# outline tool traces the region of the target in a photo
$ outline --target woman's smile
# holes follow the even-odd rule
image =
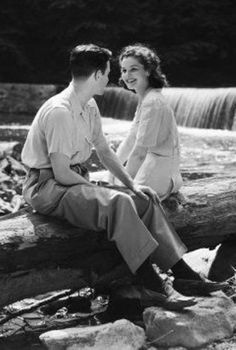
[[[147,70],[146,71],[144,67],[136,58],[132,57],[127,57],[122,60],[121,65],[121,76],[124,82],[127,86],[130,89],[134,89],[138,94],[143,95],[148,87],[149,86],[149,82],[148,78],[149,74]]]
[[[136,82],[136,79],[127,79],[126,82],[128,84],[132,84]]]

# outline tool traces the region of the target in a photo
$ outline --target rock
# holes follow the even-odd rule
[[[9,142],[4,141],[6,142],[4,142],[0,141],[0,159],[5,159],[3,158],[7,155],[11,155],[13,151],[13,150],[18,144],[19,143],[15,141]],[[1,128],[0,130],[1,132]]]
[[[234,274],[236,265],[236,243],[235,241],[231,241],[227,242],[223,242],[217,251],[215,258],[212,263],[210,268],[209,275],[208,274],[209,279],[217,281],[223,281],[229,278]]]
[[[226,296],[223,292],[219,292],[213,293],[211,297],[199,298],[199,302],[195,305],[186,309],[182,312],[172,312],[156,307],[151,307],[146,309],[143,314],[144,321],[146,328],[146,335],[148,339],[148,344],[151,345],[163,347],[171,347],[182,346],[190,349],[203,346],[203,345],[232,336],[234,331],[236,328],[236,307],[231,299]]]
[[[46,345],[49,350],[77,350],[81,349],[86,350],[137,350],[143,346],[145,342],[145,334],[143,329],[124,319],[115,322],[96,326],[87,327],[77,327],[60,330],[50,331],[45,333],[40,336],[40,340]]]

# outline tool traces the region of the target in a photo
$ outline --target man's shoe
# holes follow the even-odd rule
[[[168,309],[171,310],[178,310],[195,305],[197,301],[193,296],[189,297],[187,297],[179,293],[173,286],[172,282],[168,279],[163,281],[163,289],[166,296],[167,297],[163,306]]]
[[[173,287],[180,293],[187,296],[208,296],[213,292],[220,290],[223,290],[229,285],[225,282],[215,282],[207,280],[195,280],[179,279],[175,279],[173,282]]]
[[[194,297],[187,297],[182,295],[173,289],[171,281],[163,281],[163,292],[159,292],[151,290],[146,288],[142,288],[141,295],[141,300],[143,301],[143,305],[144,307],[153,306],[159,306],[169,310],[176,311],[184,309],[185,307],[189,307],[194,305],[198,302],[197,301]]]

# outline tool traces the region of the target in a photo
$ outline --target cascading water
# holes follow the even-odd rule
[[[109,87],[105,89],[105,93],[101,96],[96,96],[96,100],[98,104],[99,109],[102,116],[107,117],[118,119],[127,120],[132,120],[137,106],[138,101],[137,96],[133,92],[117,87]]]
[[[163,89],[163,93],[172,107],[175,113],[178,125],[201,128],[212,129],[230,129],[231,131],[234,122],[234,118],[236,115],[236,88],[200,88],[169,88],[167,89]]]
[[[168,102],[174,110],[178,125],[192,127],[202,128],[223,129],[236,130],[236,88],[166,88],[162,90]],[[98,99],[99,107],[103,116],[112,118],[132,120],[137,104],[137,96],[132,92],[116,87],[109,87],[106,90],[104,95]]]

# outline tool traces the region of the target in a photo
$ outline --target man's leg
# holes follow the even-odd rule
[[[164,298],[162,305],[167,308],[172,309],[180,309],[197,304],[194,298],[184,296],[175,291],[171,286],[167,286],[159,275],[154,271],[152,266],[149,261],[149,257],[157,248],[158,244],[152,236],[138,215],[134,202],[128,194],[104,188],[81,185],[79,186],[74,186],[67,190],[55,211],[50,214],[66,219],[74,225],[97,231],[100,230],[106,230],[108,235],[108,239],[115,242],[118,249],[132,272],[137,274],[141,282],[145,287],[162,294]]]
[[[42,177],[41,171],[36,170],[30,172],[24,186],[24,196],[27,201],[34,209],[43,214],[54,216],[65,219],[75,226],[82,227],[96,231],[104,230],[107,231],[108,239],[115,242],[119,250],[130,269],[134,273],[138,268],[150,255],[157,247],[158,245],[138,215],[134,202],[128,194],[97,186],[78,185],[69,187],[59,185],[54,179],[52,172],[48,174],[46,180],[40,181]]]
[[[82,185],[78,185],[68,188],[59,202],[55,210],[49,214],[55,216],[65,219],[75,226],[82,227],[96,231],[106,230],[108,239],[115,242],[118,249],[132,272],[134,273],[142,264],[155,250],[158,246],[158,242],[154,238],[138,215],[134,202],[128,194],[101,187]]]
[[[153,262],[157,264],[164,272],[173,267],[177,262],[181,260],[185,252],[186,254],[187,248],[181,240],[172,226],[168,221],[160,206],[152,203],[152,201],[146,201],[136,196],[131,195],[136,205],[137,210],[142,220],[147,228],[154,238],[159,244],[157,248],[153,253],[151,258]]]
[[[34,192],[32,203],[34,208],[41,213],[63,218],[67,220],[74,225],[97,231],[100,230],[106,230],[108,234],[108,239],[115,242],[121,254],[132,272],[135,273],[140,266],[147,261],[149,257],[157,248],[158,244],[139,217],[133,201],[129,195],[108,189],[83,185],[72,186],[71,188],[60,186],[52,179],[41,184],[36,194]],[[160,292],[160,279],[156,278],[156,284]],[[26,192],[31,192],[30,185]],[[150,269],[148,264],[149,273],[151,273]]]
[[[151,260],[164,270],[171,269],[175,278],[174,283],[174,287],[181,293],[185,293],[188,295],[207,295],[211,292],[222,289],[226,287],[225,283],[217,283],[204,279],[196,272],[182,259],[182,255],[186,252],[187,249],[178,236],[174,229],[166,218],[165,214],[160,206],[149,203],[145,203],[145,201],[131,194],[132,197],[136,204],[137,209],[142,219],[153,236],[157,240],[159,245],[152,255]],[[146,284],[149,283],[151,290],[154,282],[150,279],[151,273],[147,274],[149,268],[147,264],[143,264],[139,272],[142,276],[142,279],[147,279]]]

